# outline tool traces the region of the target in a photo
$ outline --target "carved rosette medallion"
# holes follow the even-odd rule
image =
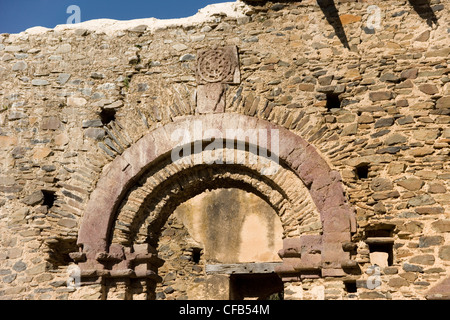
[[[236,84],[240,83],[240,78],[238,57],[237,48],[234,46],[220,48],[200,51],[198,54],[197,69],[197,80],[199,84],[214,83],[219,83]]]
[[[214,83],[226,81],[228,79],[232,76],[233,67],[232,62],[226,50],[213,50],[207,51],[199,57],[198,64],[198,69],[197,71],[200,78],[204,81],[208,83]]]

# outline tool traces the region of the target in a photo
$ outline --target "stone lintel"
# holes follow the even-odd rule
[[[368,244],[393,244],[395,241],[395,239],[391,237],[370,237],[365,240],[365,242]]]

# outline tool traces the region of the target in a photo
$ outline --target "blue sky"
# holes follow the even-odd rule
[[[121,0],[0,0],[0,33],[18,33],[34,26],[40,26],[52,28],[59,24],[65,24],[72,13],[67,13],[67,8],[71,5],[75,5],[79,7],[81,12],[81,22],[94,19],[107,18],[119,20],[126,20],[155,17],[161,19],[165,19],[187,17],[193,15],[201,8],[214,3],[232,2],[235,0]]]

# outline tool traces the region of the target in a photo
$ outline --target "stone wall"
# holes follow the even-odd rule
[[[351,252],[361,271],[338,278],[311,279],[286,284],[286,298],[311,298],[314,284],[323,286],[326,299],[421,299],[446,292],[438,284],[448,277],[450,269],[450,172],[449,167],[450,113],[448,1],[393,1],[374,2],[366,1],[313,1],[239,4],[239,15],[216,14],[193,25],[173,25],[156,29],[146,24],[109,33],[82,27],[0,35],[0,232],[0,299],[80,299],[125,298],[119,285],[111,284],[108,294],[101,290],[81,291],[67,287],[68,269],[73,262],[68,254],[77,251],[77,236],[87,203],[102,173],[107,171],[111,162],[151,131],[189,115],[197,115],[198,82],[196,78],[197,57],[201,50],[231,46],[238,47],[240,82],[226,84],[222,105],[225,113],[240,114],[264,120],[284,128],[308,141],[332,169],[340,172],[349,204],[356,210],[357,232],[353,234]],[[126,204],[121,209],[113,243],[125,243],[127,212],[133,212],[134,195],[130,193]],[[285,238],[321,231],[311,222],[294,227],[283,224]],[[156,290],[156,297],[169,296],[171,269],[161,270],[164,281]],[[171,267],[189,269],[200,279],[206,276],[204,267],[177,260]],[[381,13],[380,28],[367,28],[375,13],[367,8],[376,3]],[[182,226],[178,256],[185,255],[186,228]],[[171,231],[164,220],[160,246],[173,241],[163,235]],[[306,197],[304,203],[313,218],[317,210]],[[186,287],[173,295],[179,298],[191,298]],[[134,191],[138,200],[145,187]]]

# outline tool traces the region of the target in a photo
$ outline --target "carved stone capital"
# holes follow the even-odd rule
[[[318,235],[305,235],[298,238],[286,239],[284,241],[283,249],[279,251],[279,256],[283,259],[283,263],[275,268],[275,272],[279,274],[284,281],[289,281],[304,278],[331,276],[338,277],[345,275],[347,270],[358,268],[356,261],[350,259],[350,253],[344,252],[343,247],[349,247],[349,243],[345,234],[339,234],[339,236],[333,237]]]
[[[162,279],[157,275],[157,269],[163,265],[164,261],[158,257],[157,252],[154,248],[147,244],[141,245],[136,245],[132,248],[123,246],[118,244],[112,244],[109,248],[108,252],[97,252],[94,258],[86,258],[86,254],[82,252],[71,253],[70,257],[76,262],[80,269],[81,280],[91,282],[93,278],[115,278],[146,279],[158,282]]]

